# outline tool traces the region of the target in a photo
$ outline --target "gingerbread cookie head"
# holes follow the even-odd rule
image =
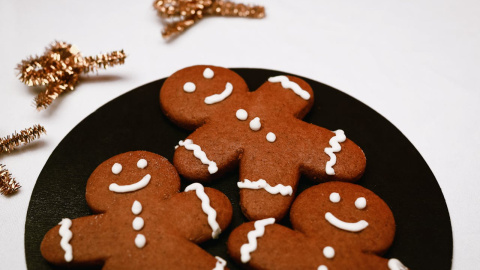
[[[387,204],[379,197],[371,191],[358,185],[340,182],[329,182],[310,188],[298,196],[291,209],[291,219],[293,227],[297,230],[307,235],[318,239],[318,241],[323,242],[333,239],[337,239],[342,241],[348,242],[350,246],[366,251],[381,253],[385,252],[392,243],[395,233],[395,223],[393,215]]]
[[[248,92],[248,88],[244,80],[236,73],[228,69],[212,66],[192,66],[178,71],[171,75],[165,82],[160,93],[160,98],[163,111],[173,122],[182,127],[188,129],[194,129],[202,125],[209,117],[217,112],[222,108],[231,106],[236,103],[238,99],[242,99]]]
[[[151,197],[159,200],[166,199],[180,190],[180,180],[174,167],[163,157],[153,153],[145,151],[135,151],[121,154],[113,157],[105,161],[98,166],[91,175],[88,180],[86,190],[86,199],[89,206],[94,212],[104,212],[122,202],[130,203],[133,198],[139,199]]]

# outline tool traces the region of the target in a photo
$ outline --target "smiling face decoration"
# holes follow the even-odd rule
[[[198,183],[191,184],[183,192],[179,192],[180,180],[175,168],[163,157],[146,151],[135,151],[114,156],[98,166],[87,181],[86,196],[88,205],[95,214],[71,220],[65,217],[59,225],[51,229],[45,236],[41,245],[42,256],[48,261],[57,265],[80,266],[95,264],[103,265],[103,269],[191,269],[201,267],[208,269],[223,269],[224,262],[210,255],[196,244],[215,238],[228,226],[232,213],[230,201],[222,192],[209,188],[205,188]],[[187,255],[190,260],[183,260]]]
[[[229,171],[239,168],[240,179],[237,184],[239,188],[241,209],[248,219],[255,220],[273,217],[279,220],[286,214],[294,198],[300,176],[304,175],[319,182],[334,181],[352,182],[358,180],[364,172],[366,161],[363,151],[352,141],[348,139],[342,130],[332,131],[300,120],[307,114],[314,104],[314,92],[307,82],[297,77],[284,75],[267,77],[264,84],[254,91],[249,91],[247,84],[239,75],[229,69],[212,66],[193,66],[175,72],[164,83],[160,91],[160,104],[165,115],[174,123],[183,128],[195,131],[184,140],[179,141],[173,160],[174,165],[182,176],[190,181],[209,182],[219,178]]]
[[[398,259],[385,259],[380,257],[392,244],[395,233],[395,224],[392,212],[384,201],[370,190],[354,184],[339,182],[328,182],[311,187],[299,195],[293,204],[290,213],[290,218],[293,230],[277,224],[267,219],[246,223],[238,227],[232,232],[228,241],[228,250],[232,257],[238,262],[252,269],[393,269],[407,269]],[[399,266],[404,268],[390,268]]]

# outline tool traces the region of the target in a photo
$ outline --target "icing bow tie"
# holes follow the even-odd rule
[[[171,20],[173,22],[167,24],[163,30],[162,35],[165,39],[181,33],[206,16],[246,17],[251,18],[263,18],[265,15],[264,6],[254,6],[220,0],[156,0],[154,3],[154,7],[162,18]]]

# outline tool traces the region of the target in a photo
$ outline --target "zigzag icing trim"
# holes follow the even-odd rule
[[[193,151],[194,156],[199,159],[200,159],[203,164],[208,165],[208,170],[210,174],[215,174],[218,170],[218,168],[215,162],[208,159],[206,153],[202,151],[200,146],[193,143],[194,142],[190,139],[186,139],[185,141],[179,141],[179,146],[183,146],[188,150]]]
[[[281,184],[277,184],[277,185],[273,187],[267,183],[265,179],[260,179],[257,181],[251,181],[247,179],[244,179],[244,182],[238,182],[237,185],[239,188],[254,189],[264,189],[269,193],[274,195],[279,193],[284,196],[290,195],[290,197],[293,193],[293,190],[291,186],[285,186]]]
[[[248,242],[248,243],[242,245],[240,249],[241,255],[241,260],[244,264],[245,263],[249,262],[251,258],[250,254],[256,250],[257,248],[257,238],[261,237],[264,235],[265,231],[265,227],[268,225],[274,224],[276,219],[272,218],[266,218],[268,219],[259,220],[254,223],[255,230],[251,231],[247,234]]]
[[[185,188],[185,192],[195,190],[196,192],[197,197],[201,200],[202,204],[201,204],[203,212],[208,215],[207,216],[209,226],[212,228],[212,237],[213,239],[217,239],[219,234],[221,233],[221,229],[219,225],[216,220],[217,214],[217,212],[212,208],[210,204],[210,200],[208,196],[204,191],[204,187],[199,183],[193,183]]]
[[[72,247],[69,243],[73,236],[73,234],[70,229],[72,225],[72,221],[68,218],[64,218],[59,224],[60,225],[59,234],[62,238],[60,242],[61,247],[65,252],[65,253],[64,257],[66,262],[71,262],[73,258],[73,252]]]
[[[329,143],[332,147],[328,147],[323,151],[329,155],[330,159],[326,164],[326,173],[329,175],[335,175],[335,171],[334,171],[333,167],[336,163],[336,155],[333,153],[341,151],[341,147],[339,143],[345,141],[346,139],[346,135],[345,137],[344,131],[339,129],[339,130],[334,131],[335,135],[335,136],[330,139]]]
[[[272,83],[281,82],[282,88],[294,90],[293,91],[294,93],[298,95],[305,100],[309,100],[310,99],[310,95],[307,91],[303,89],[296,83],[289,80],[288,77],[287,77],[283,75],[279,75],[281,76],[271,77],[267,80]]]
[[[212,270],[224,270],[227,263],[226,262],[224,259],[218,256],[215,256],[215,257],[217,260],[215,268]]]

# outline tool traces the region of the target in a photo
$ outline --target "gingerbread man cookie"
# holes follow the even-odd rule
[[[295,193],[300,175],[304,175],[318,182],[335,180],[352,182],[360,178],[365,169],[366,159],[363,152],[357,145],[347,138],[342,130],[332,131],[300,120],[306,115],[313,105],[313,92],[310,86],[300,78],[289,76],[280,76],[272,77],[254,92],[250,92],[244,80],[236,73],[228,69],[212,66],[194,66],[177,71],[166,80],[160,92],[160,101],[163,112],[173,122],[182,128],[195,130],[186,140],[180,141],[175,152],[173,163],[181,175],[190,180],[203,182],[212,180],[239,166],[240,178],[239,185],[242,210],[248,219],[255,220],[269,217],[282,218],[288,210]]]
[[[222,258],[215,258],[196,245],[216,237],[230,224],[232,209],[229,199],[222,193],[212,188],[204,188],[201,184],[195,183],[187,187],[184,192],[179,193],[180,179],[174,167],[164,157],[145,151],[135,151],[114,156],[97,167],[88,180],[86,190],[87,204],[95,214],[71,220],[67,218],[62,220],[59,225],[51,229],[45,236],[41,245],[41,253],[46,260],[54,264],[69,266],[102,265],[104,269],[224,269],[226,264]]]
[[[290,219],[294,230],[274,223],[276,219],[270,218],[242,224],[231,233],[228,242],[228,251],[234,260],[249,269],[316,269],[320,270],[349,269],[377,269],[406,270],[407,268],[397,259],[387,259],[380,257],[392,244],[395,233],[395,223],[393,215],[386,203],[371,191],[358,185],[341,182],[328,182],[311,187],[300,194],[293,204],[290,213]]]

